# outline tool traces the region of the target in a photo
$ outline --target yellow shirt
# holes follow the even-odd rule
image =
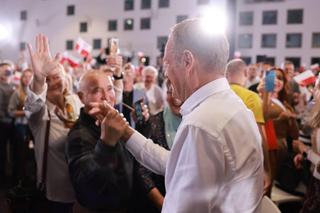
[[[262,101],[258,95],[258,94],[238,85],[234,84],[232,84],[230,85],[232,89],[242,100],[247,107],[249,109],[252,111],[255,117],[257,123],[264,123],[263,110],[262,105]]]

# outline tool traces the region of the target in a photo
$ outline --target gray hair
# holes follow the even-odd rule
[[[196,57],[203,69],[219,71],[222,74],[224,74],[229,55],[229,44],[225,35],[221,34],[214,35],[210,35],[205,32],[201,23],[201,19],[188,19],[174,26],[172,30],[171,35],[173,43],[173,53],[175,56],[177,62],[181,62],[181,56],[184,50],[188,50]]]
[[[151,66],[148,66],[144,68],[142,72],[144,76],[145,75],[147,74],[145,73],[152,73],[156,79],[157,75],[158,77],[158,71],[155,67]]]

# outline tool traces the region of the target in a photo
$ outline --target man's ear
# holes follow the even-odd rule
[[[182,56],[182,62],[184,67],[188,70],[190,70],[193,66],[195,61],[193,60],[195,60],[193,54],[188,50],[184,50]]]

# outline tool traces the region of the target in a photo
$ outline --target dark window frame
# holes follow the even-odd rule
[[[102,48],[102,39],[100,38],[94,38],[92,41],[92,49],[94,50],[98,50]]]
[[[261,48],[276,48],[277,46],[277,34],[273,33],[265,33],[261,35]],[[265,40],[267,36],[270,36],[274,38],[274,44],[270,45],[269,45],[266,43],[264,43],[264,38]]]
[[[22,21],[26,21],[28,17],[27,10],[23,10],[21,11],[20,12],[20,20]]]
[[[314,48],[320,48],[320,36],[320,32],[313,32],[312,34],[311,47]],[[316,40],[315,36],[318,36],[319,37],[318,40],[319,40],[318,44],[315,43],[315,39]]]
[[[252,26],[254,23],[254,12],[252,11],[242,11],[240,12],[239,13],[239,26]],[[247,21],[247,19],[245,19],[245,15],[249,15],[250,13],[249,20],[251,21]]]
[[[134,19],[132,18],[126,18],[125,20],[124,18],[124,22],[123,29],[126,31],[133,31],[134,29]],[[128,25],[130,24],[127,24],[127,21],[130,20],[132,20],[132,24]],[[129,28],[128,26],[133,26]]]
[[[170,6],[170,0],[158,0],[158,7],[161,8],[169,8]]]
[[[300,48],[302,47],[302,43],[303,37],[302,33],[287,33],[286,36],[286,43],[285,41],[286,48]],[[300,41],[298,45],[294,45],[294,47],[291,43],[291,45],[288,45],[288,40],[290,35],[293,36],[297,36],[299,37],[300,35]]]
[[[108,20],[108,31],[117,31],[118,27],[118,20],[114,19],[110,19],[112,20]]]
[[[73,50],[74,48],[74,41],[72,40],[66,40],[65,45],[66,45],[65,48],[67,50]]]
[[[251,49],[253,46],[253,35],[250,33],[242,33],[244,34],[239,34],[238,37],[238,47],[242,49]],[[248,36],[250,39],[250,44],[247,46],[240,45],[242,44],[241,39],[241,37],[245,37],[243,36]]]
[[[267,11],[263,11],[262,16],[262,25],[277,25],[278,19],[278,11],[276,10],[265,10]],[[274,21],[270,21],[271,17],[270,18],[271,14],[275,14],[275,18],[274,18],[275,20]],[[268,16],[267,14],[269,14],[269,18]]]
[[[126,11],[130,11],[134,10],[134,0],[124,0],[124,10]]]
[[[67,16],[71,16],[75,15],[75,5],[67,5]]]
[[[84,33],[88,32],[88,23],[86,22],[80,22],[80,26],[78,27],[80,27],[79,31],[80,33]]]
[[[287,11],[287,24],[303,24],[304,12],[304,10],[302,9],[290,9],[288,10]],[[301,15],[300,19],[298,21],[297,19],[297,15],[296,13],[298,12],[302,12]],[[291,14],[294,13],[296,14]]]
[[[141,18],[140,21],[140,29],[143,30],[147,30],[151,29],[151,18],[149,17],[143,17],[145,18]],[[142,25],[147,24],[149,25],[144,26]],[[147,23],[148,22],[150,23]]]
[[[141,0],[141,9],[143,10],[147,9],[151,9],[152,5],[152,0]]]

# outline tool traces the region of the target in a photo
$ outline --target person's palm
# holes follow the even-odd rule
[[[36,49],[37,50],[33,51],[31,46],[29,43],[28,47],[33,69],[35,76],[41,78],[45,78],[50,70],[48,70],[48,65],[52,63],[52,58],[50,53],[48,41],[47,37],[44,36],[40,34],[36,38]]]

